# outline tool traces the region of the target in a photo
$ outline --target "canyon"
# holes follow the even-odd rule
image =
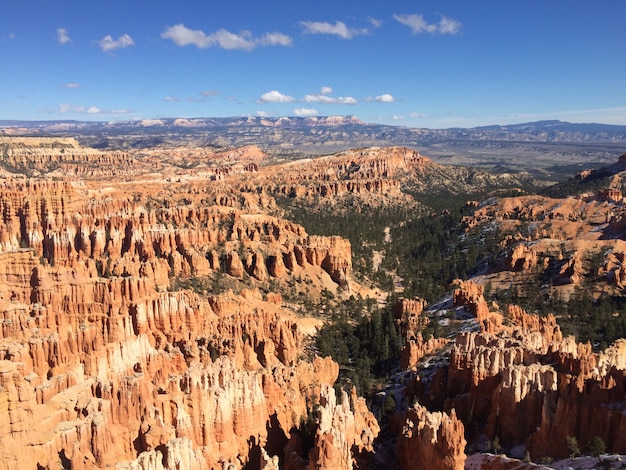
[[[527,173],[494,174],[482,169],[446,166],[405,147],[356,148],[317,158],[279,162],[255,145],[232,148],[186,146],[104,150],[86,147],[71,137],[1,137],[0,227],[0,469],[39,468],[97,469],[111,467],[134,470],[211,468],[236,469],[465,468],[468,454],[479,454],[489,468],[507,468],[488,452],[496,441],[514,458],[566,458],[568,437],[584,443],[601,437],[609,453],[625,454],[626,340],[617,340],[602,351],[563,333],[554,314],[540,315],[486,297],[486,285],[499,292],[541,269],[550,274],[550,287],[568,297],[593,273],[597,290],[618,296],[624,286],[624,209],[622,168],[626,155],[615,164],[609,185],[598,191],[562,198],[534,195],[507,197],[498,195],[528,183]],[[408,212],[431,214],[420,195],[490,192],[463,217],[465,231],[497,226],[504,233],[497,262],[473,278],[456,280],[443,309],[418,297],[393,299],[354,274],[354,242],[337,235],[316,235],[289,219],[285,203],[304,211],[334,211],[339,214],[366,213],[374,208],[401,207]],[[335,299],[334,308],[349,298],[369,297],[383,303],[394,300],[393,315],[404,345],[395,368],[400,381],[377,389],[374,402],[391,403],[383,411],[351,387],[336,387],[341,367],[333,358],[319,355],[314,338],[331,316],[307,305],[320,305],[326,295]],[[436,323],[451,328],[448,336],[427,336],[425,327]],[[599,267],[588,264],[590,253],[601,253]],[[592,177],[592,173],[579,174],[579,182]]]

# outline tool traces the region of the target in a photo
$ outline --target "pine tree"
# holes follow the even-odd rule
[[[605,443],[601,437],[595,436],[592,440],[587,443],[587,450],[591,455],[596,457],[601,462],[601,455],[606,451],[606,447]]]
[[[566,436],[566,443],[568,448],[570,452],[570,458],[574,458],[581,455],[581,453],[579,445],[577,440],[576,437],[570,436]]]

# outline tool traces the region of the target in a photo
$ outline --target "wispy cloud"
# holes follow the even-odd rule
[[[324,86],[326,87],[322,87],[319,93],[309,94],[304,96],[303,101],[309,103],[336,104],[341,104],[354,105],[358,103],[356,99],[352,97],[335,97],[329,96],[333,91],[332,87],[328,87]]]
[[[94,106],[88,107],[80,105],[70,104],[59,104],[58,109],[59,113],[63,114],[70,113],[77,113],[96,114],[101,113],[101,110],[97,107]]]
[[[297,101],[291,96],[285,95],[276,90],[271,91],[263,94],[257,101],[259,103],[288,103]]]
[[[168,95],[163,98],[163,101],[170,102],[180,102],[181,100],[179,98],[171,96]]]
[[[275,32],[273,33],[266,33],[256,42],[260,45],[265,46],[292,46],[292,39],[287,35],[280,33]]]
[[[315,109],[307,108],[297,108],[293,110],[294,115],[301,117],[307,117],[316,116],[320,113]]]
[[[115,41],[110,34],[106,36],[98,42],[103,52],[110,52],[118,49],[122,49],[131,46],[135,44],[131,36],[127,34],[123,34]]]
[[[326,34],[335,35],[345,39],[351,39],[356,36],[370,34],[370,30],[367,28],[356,28],[348,27],[343,21],[337,21],[333,24],[328,22],[301,21],[300,24],[303,28],[303,32],[306,34]]]
[[[382,20],[370,17],[368,20],[370,23],[374,28],[378,28],[382,26]]]
[[[68,34],[67,29],[63,28],[57,28],[57,41],[61,44],[65,44],[71,41],[71,39]]]
[[[427,33],[436,34],[457,34],[461,28],[461,23],[453,19],[442,16],[439,22],[435,23],[428,23],[424,18],[422,14],[396,14],[392,17],[400,23],[410,28],[413,34]]]
[[[190,102],[203,103],[209,101],[209,99],[222,93],[218,90],[209,90],[207,91],[203,91],[199,92],[200,97],[199,98],[195,96],[189,97],[185,99],[186,102]]]
[[[217,46],[227,50],[237,49],[250,51],[259,46],[289,46],[293,43],[290,37],[281,33],[265,33],[261,38],[254,38],[249,31],[243,31],[238,34],[234,34],[224,29],[221,29],[211,34],[207,34],[201,30],[194,30],[187,28],[183,23],[168,27],[161,35],[162,39],[170,39],[177,45],[181,47],[188,45],[193,45],[199,48],[208,48],[213,46]]]
[[[218,90],[206,90],[208,91],[204,91],[200,92],[200,95],[204,97],[212,97],[220,94],[221,92]]]
[[[66,83],[62,86],[65,88],[71,89],[75,89],[80,88],[80,84],[76,83]]]
[[[239,34],[235,34],[223,29],[221,29],[208,37],[209,39],[224,49],[236,49],[251,50],[255,48],[255,43],[248,31],[244,31]]]
[[[67,104],[63,103],[58,105],[58,112],[61,114],[107,114],[111,115],[116,114],[127,114],[132,112],[128,110],[122,109],[104,110],[98,107],[94,106],[85,106],[73,104]]]

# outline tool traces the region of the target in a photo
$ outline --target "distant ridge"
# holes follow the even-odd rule
[[[474,155],[481,150],[493,155],[495,148],[499,151],[524,153],[530,144],[568,144],[600,146],[601,160],[612,161],[616,152],[622,153],[626,147],[626,126],[590,123],[576,124],[558,121],[541,121],[518,124],[486,126],[471,128],[428,129],[365,123],[353,115],[316,117],[284,117],[166,118],[145,120],[100,122],[67,120],[57,121],[26,121],[10,120],[0,121],[0,135],[47,136],[61,136],[76,137],[82,144],[99,148],[122,149],[164,145],[168,146],[185,145],[231,147],[258,145],[267,151],[286,155],[327,154],[353,148],[377,146],[404,146],[428,151],[432,155]]]
[[[88,121],[66,120],[36,121],[6,120],[0,120],[0,132],[6,134],[12,131],[24,130],[36,130],[43,131],[76,130],[133,129],[153,127],[164,127],[207,129],[223,127],[240,127],[253,126],[276,127],[310,127],[327,126],[368,125],[353,115],[346,116],[298,117],[268,117],[252,116],[248,117],[204,118],[166,118],[123,121]]]
[[[354,125],[378,128],[401,129],[409,129],[439,133],[461,132],[478,133],[484,132],[535,133],[552,132],[621,135],[623,139],[626,134],[626,126],[595,123],[572,123],[556,120],[547,120],[505,125],[493,125],[464,128],[455,127],[444,129],[412,128],[404,126],[396,126],[367,123],[352,115],[333,115],[316,117],[295,117],[291,116],[273,117],[250,116],[244,117],[165,118],[125,121],[99,121],[53,120],[30,121],[18,120],[0,120],[0,132],[5,133],[18,129],[45,130],[73,129],[81,130],[141,128],[158,126],[165,127],[200,128],[261,126],[272,127],[310,127],[325,126],[329,127]]]
[[[496,125],[477,127],[473,129],[478,130],[484,130],[514,132],[527,132],[531,133],[548,132],[583,133],[588,134],[624,134],[626,130],[626,126],[592,123],[572,123],[555,120],[545,120],[518,124],[502,125]]]

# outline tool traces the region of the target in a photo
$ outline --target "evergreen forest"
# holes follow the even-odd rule
[[[408,298],[419,297],[432,304],[450,293],[454,279],[467,279],[496,265],[504,253],[500,243],[506,235],[494,223],[469,229],[464,228],[463,218],[474,210],[464,202],[484,197],[485,193],[452,195],[419,195],[419,207],[402,205],[360,207],[356,210],[338,211],[324,210],[323,206],[315,207],[287,198],[276,198],[287,217],[304,227],[310,235],[337,235],[349,239],[352,245],[354,274],[358,280],[378,287],[389,293],[387,307],[379,308],[374,302],[352,297],[348,301],[328,303],[323,310],[326,314],[326,323],[319,333],[316,346],[320,354],[332,356],[341,366],[340,380],[345,385],[355,385],[360,393],[371,391],[383,383],[393,367],[397,365],[403,344],[397,323],[390,309],[398,295]],[[484,297],[501,305],[518,304],[530,312],[541,315],[554,314],[565,335],[575,335],[579,341],[589,341],[595,350],[604,349],[617,338],[626,337],[626,303],[621,296],[593,295],[586,280],[567,303],[539,286],[546,282],[541,272],[536,272],[514,289],[498,291],[487,285]],[[580,191],[581,187],[572,178],[563,185],[547,189],[545,193],[553,196]],[[440,334],[440,329],[431,325],[423,333],[424,337]],[[378,267],[373,262],[375,253],[383,254]],[[591,261],[590,271],[596,269],[601,257]],[[599,177],[582,186],[594,186],[604,177]],[[519,195],[527,190],[515,190],[510,195]],[[498,196],[508,196],[507,191]]]

